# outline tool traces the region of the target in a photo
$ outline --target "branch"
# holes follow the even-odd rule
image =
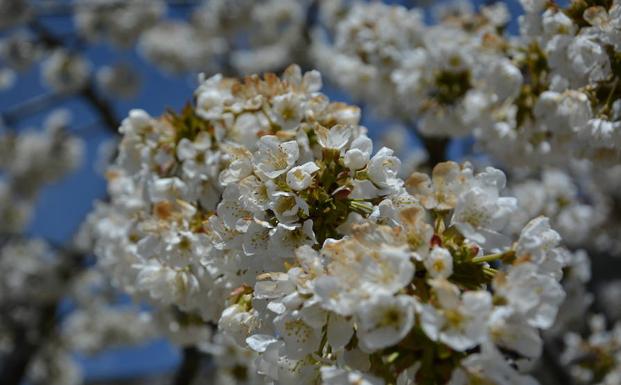
[[[303,29],[303,34],[304,42],[308,45],[312,44],[312,30],[317,22],[319,10],[319,4],[318,0],[313,0],[308,6],[306,10],[305,21]]]
[[[449,139],[444,137],[439,138],[431,137],[426,137],[421,135],[417,131],[417,135],[423,144],[428,154],[428,157],[426,163],[431,170],[436,165],[447,160],[446,154],[449,142]]]
[[[183,349],[183,354],[182,361],[173,378],[173,385],[191,385],[199,373],[202,359],[202,353],[197,348],[192,346],[193,347],[187,347]]]
[[[120,125],[120,123],[116,116],[111,106],[106,99],[103,98],[96,92],[92,81],[91,80],[81,92],[81,94],[90,105],[100,116],[102,121],[107,127],[111,131],[116,134]]]
[[[447,161],[447,151],[450,139],[446,137],[431,137],[423,135],[418,129],[416,121],[412,120],[407,120],[403,123],[414,133],[425,149],[428,155],[425,165],[430,169],[439,163]]]
[[[319,0],[312,0],[306,9],[304,26],[302,32],[302,42],[304,46],[300,47],[300,57],[303,63],[299,63],[304,71],[313,69],[313,62],[310,56],[308,47],[312,46],[313,40],[312,35],[313,29],[317,23],[319,18],[319,6],[320,8]]]
[[[43,44],[50,48],[64,47],[66,46],[62,39],[55,35],[36,19],[32,19],[29,23],[29,27],[37,36]]]

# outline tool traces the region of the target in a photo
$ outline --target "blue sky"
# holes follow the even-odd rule
[[[76,99],[70,99],[57,106],[70,109],[73,115],[72,130],[86,141],[86,159],[81,168],[63,180],[45,189],[38,202],[35,218],[28,231],[31,235],[45,238],[60,243],[67,242],[91,208],[94,201],[105,197],[105,181],[94,169],[98,145],[112,136],[101,124],[97,124],[97,117],[86,103]],[[164,74],[142,60],[134,51],[120,52],[103,43],[87,48],[86,56],[98,66],[123,61],[127,62],[139,69],[143,86],[139,95],[132,101],[115,101],[113,105],[119,119],[125,116],[131,108],[142,108],[154,115],[160,115],[167,107],[178,108],[190,99],[196,83],[195,76],[176,76]],[[118,349],[90,358],[81,357],[79,361],[88,377],[97,379],[131,376],[147,372],[171,370],[177,364],[179,357],[177,349],[163,341],[154,341],[142,347]],[[35,96],[48,92],[40,82],[39,67],[35,67],[20,75],[18,82],[11,90],[0,93],[0,111],[4,112]],[[73,23],[66,17],[54,17],[44,22],[59,35],[71,32]],[[363,123],[374,133],[380,132],[388,123],[365,115]],[[45,116],[42,112],[20,122],[18,128],[40,127]],[[346,95],[328,86],[325,91],[332,99],[348,101]],[[516,0],[506,2],[514,16],[520,12]],[[170,13],[174,17],[184,17],[186,11],[177,10]],[[516,32],[517,24],[515,16],[510,26],[511,31]]]

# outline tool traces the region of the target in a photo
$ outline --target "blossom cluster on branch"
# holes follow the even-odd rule
[[[438,24],[426,25],[419,10],[371,2],[358,2],[340,18],[328,18],[327,28],[316,32],[315,55],[318,64],[336,83],[385,114],[398,114],[408,120],[418,120],[418,130],[422,135],[458,137],[473,134],[486,152],[509,164],[528,163],[532,166],[564,163],[569,155],[606,165],[619,161],[618,77],[618,26],[621,4],[617,1],[574,1],[565,9],[552,2],[523,0],[525,14],[520,17],[520,36],[514,37],[503,33],[510,16],[502,1],[476,11],[467,8],[441,14]]]
[[[364,381],[383,383],[440,383],[467,384],[479,379],[494,383],[535,383],[524,371],[542,354],[540,331],[551,327],[565,295],[561,281],[563,267],[571,264],[573,254],[559,245],[560,239],[545,217],[536,217],[517,230],[513,218],[522,214],[516,198],[501,195],[507,181],[502,171],[489,167],[476,174],[471,164],[438,163],[431,174],[415,173],[404,180],[399,177],[400,160],[386,147],[374,150],[365,128],[359,125],[359,108],[331,101],[320,92],[321,78],[315,70],[302,74],[299,67],[291,66],[281,75],[248,76],[242,81],[218,75],[202,80],[192,103],[179,112],[168,112],[158,119],[134,109],[121,125],[122,138],[117,159],[108,171],[110,203],[100,204],[89,219],[99,264],[110,273],[114,283],[137,298],[147,300],[168,324],[163,326],[177,343],[214,349],[210,333],[217,323],[220,339],[257,352],[256,370],[270,382],[341,383]]]

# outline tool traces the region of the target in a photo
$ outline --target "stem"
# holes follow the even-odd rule
[[[492,254],[476,257],[475,256],[472,260],[473,263],[482,263],[489,262],[497,260],[501,258],[506,254],[504,253],[495,253],[497,254]]]
[[[483,267],[483,273],[492,278],[495,277],[498,271],[495,269],[488,267]]]
[[[613,84],[605,102],[604,106],[601,108],[600,113],[603,114],[607,115],[610,113],[612,100],[615,92],[617,88],[619,82],[619,78],[615,78]]]
[[[350,200],[349,205],[352,210],[358,213],[363,215],[367,215],[372,214],[373,210],[368,204],[361,202],[353,200]]]
[[[199,372],[202,355],[197,348],[192,346],[193,347],[187,347],[183,349],[183,356],[182,361],[173,378],[173,385],[191,385]]]
[[[471,261],[474,263],[479,263],[490,262],[501,259],[507,258],[510,260],[515,257],[515,251],[513,250],[509,250],[501,253],[492,254],[476,257],[474,257]]]
[[[318,348],[317,352],[317,356],[322,357],[325,347],[327,343],[327,327],[323,326],[325,327],[322,330],[322,337],[319,348]]]

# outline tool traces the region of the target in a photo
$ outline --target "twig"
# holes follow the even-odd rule
[[[102,98],[95,90],[92,82],[89,82],[85,88],[81,92],[81,94],[90,105],[100,116],[102,121],[107,127],[111,131],[116,134],[120,123],[115,114],[111,106],[106,99]]]
[[[36,96],[19,104],[9,108],[1,114],[1,118],[4,123],[9,126],[13,125],[18,121],[31,116],[49,107],[56,105],[69,97],[71,95],[64,93],[49,93]]]

